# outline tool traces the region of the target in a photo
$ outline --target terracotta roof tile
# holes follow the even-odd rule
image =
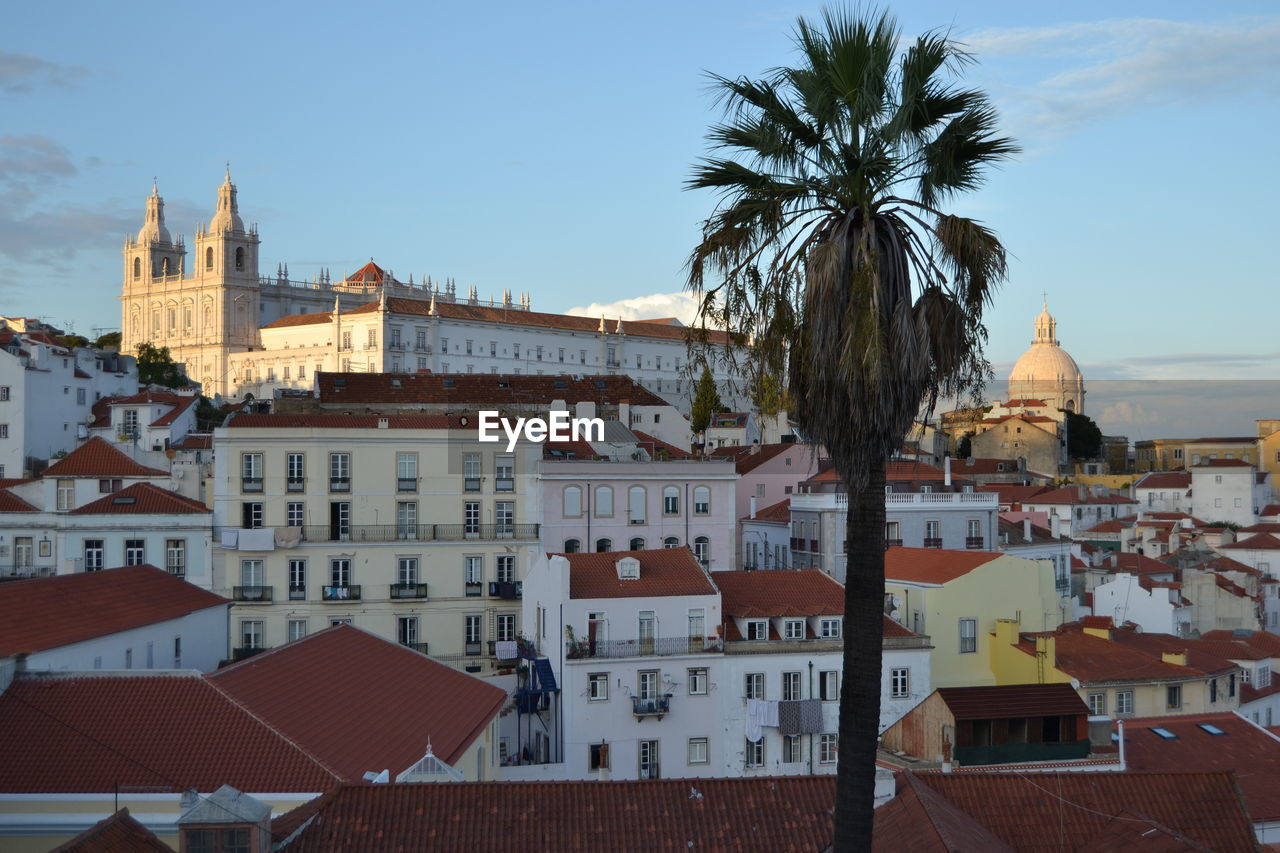
[[[4,489],[0,489],[0,512],[11,513],[36,512],[40,512],[41,510],[19,497]]]
[[[762,509],[758,508],[754,519],[749,515],[743,517],[742,521],[758,521],[772,523],[790,523],[790,497]]]
[[[459,418],[442,415],[386,415],[370,414],[366,415],[326,414],[257,414],[240,412],[225,423],[224,428],[336,429],[378,429],[380,421],[386,421],[388,429],[469,429],[475,431],[474,422],[464,427]]]
[[[1191,473],[1186,471],[1178,472],[1160,472],[1148,473],[1135,484],[1135,488],[1162,489],[1185,489],[1191,486]]]
[[[168,477],[170,472],[141,465],[100,437],[94,436],[64,457],[48,467],[42,475],[46,478],[102,477],[147,478]]]
[[[1022,684],[990,686],[942,688],[935,690],[957,720],[988,719],[1030,716],[1071,715],[1088,715],[1089,708],[1070,684]]]
[[[830,776],[690,780],[454,783],[450,784],[353,785],[341,787],[316,806],[306,805],[273,821],[274,838],[303,827],[286,849],[291,853],[367,849],[373,837],[381,850],[421,850],[427,838],[431,849],[504,853],[549,850],[577,853],[604,851],[734,851],[738,853],[803,853],[825,849],[831,843],[834,778]]]
[[[1280,550],[1280,538],[1269,533],[1257,533],[1245,539],[1221,546],[1224,549],[1253,550]]]
[[[1280,522],[1263,522],[1240,528],[1239,533],[1261,533],[1280,534]]]
[[[1043,503],[1058,504],[1137,504],[1136,500],[1115,494],[1105,495],[1094,495],[1090,489],[1084,489],[1085,495],[1081,496],[1081,487],[1075,486],[1066,486],[1040,493],[1024,499],[1024,503],[1039,504]]]
[[[902,784],[894,799],[875,810],[872,853],[954,853],[965,850],[980,851],[987,853],[1013,853],[1013,849],[931,788],[917,781],[914,773],[899,774]]]
[[[804,570],[738,571],[715,572],[714,579],[722,594],[722,611],[726,617],[759,617],[843,615],[845,590],[843,586],[821,570]]]
[[[639,439],[638,445],[654,456],[664,454],[670,459],[690,459],[694,458],[693,454],[667,442],[661,440],[645,432],[633,430],[633,434]]]
[[[172,848],[162,842],[157,836],[131,816],[127,808],[123,808],[56,848],[50,853],[173,853]]]
[[[1251,463],[1243,460],[1231,459],[1208,459],[1192,466],[1194,468],[1209,468],[1232,467],[1256,467]]]
[[[197,514],[210,513],[211,509],[198,501],[144,482],[139,482],[70,511],[70,515],[125,514]]]
[[[225,599],[151,566],[134,566],[110,570],[13,581],[0,584],[0,659],[24,652],[37,652],[184,616],[195,611],[229,603]],[[57,619],[48,618],[51,613],[57,613]]]
[[[204,450],[212,449],[212,434],[188,434],[175,444],[171,445],[172,449],[183,451]]]
[[[952,464],[953,474],[957,473],[966,475],[979,474],[987,475],[1003,473],[1019,473],[1018,460],[994,458],[969,457],[962,459],[953,459]]]
[[[454,405],[459,407],[490,406],[549,406],[553,401],[562,400],[571,407],[582,402],[593,402],[599,405],[615,405],[625,401],[634,406],[666,406],[670,404],[626,375],[594,375],[577,378],[569,374],[556,375],[344,373],[320,372],[314,376],[321,404],[347,404]]]
[[[979,567],[1004,556],[1000,552],[962,551],[924,548],[890,547],[885,553],[885,576],[887,580],[937,584],[944,584],[962,576]]]
[[[650,550],[595,553],[579,553],[563,555],[570,563],[570,598],[578,599],[690,596],[713,595],[718,591],[688,548],[664,548]],[[636,579],[619,580],[616,562],[625,557],[634,557],[640,561],[640,577]]]
[[[1268,631],[1246,631],[1214,630],[1203,633],[1202,640],[1226,640],[1243,644],[1270,657],[1280,658],[1280,635],[1275,634]]]
[[[483,680],[437,662],[420,653],[349,626],[338,625],[208,674],[207,679],[298,745],[349,780],[359,780],[364,772],[390,769],[392,776],[409,768],[425,755],[429,741],[436,756],[455,764],[506,702],[507,693]]]
[[[887,615],[883,616],[882,637],[887,638],[900,638],[922,636],[911,631]]]
[[[710,454],[714,457],[734,459],[737,472],[741,475],[748,473],[763,464],[797,446],[792,443],[777,443],[772,444],[715,448]]]
[[[1010,484],[986,484],[978,487],[978,491],[993,492],[998,493],[1001,505],[1013,505],[1029,501],[1036,496],[1051,491],[1051,487],[1041,486],[1026,486]]]
[[[94,418],[93,422],[90,426],[94,428],[108,428],[111,424],[111,402],[117,398],[109,397],[104,397],[94,402],[91,407],[91,412]]]

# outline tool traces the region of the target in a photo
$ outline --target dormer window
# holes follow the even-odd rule
[[[787,640],[795,640],[804,639],[804,621],[800,619],[788,619],[784,621],[784,635]]]
[[[640,575],[640,564],[638,559],[631,557],[619,559],[616,565],[619,579],[628,580],[639,579]]]
[[[747,623],[747,639],[752,640],[768,640],[768,624],[767,620],[749,620]]]
[[[820,624],[820,633],[823,638],[839,638],[841,635],[841,620],[834,618],[823,618]]]

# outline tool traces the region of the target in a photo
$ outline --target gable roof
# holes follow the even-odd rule
[[[1135,484],[1135,488],[1182,489],[1191,488],[1192,476],[1189,471],[1178,471],[1176,472],[1158,472],[1148,473]]]
[[[146,827],[131,816],[127,808],[122,808],[89,828],[75,837],[54,849],[51,853],[173,853],[172,849]]]
[[[0,584],[0,659],[20,653],[33,653],[182,617],[206,608],[229,604],[228,600],[151,566],[145,565],[99,571],[13,581]]]
[[[775,523],[790,524],[790,497],[761,509],[757,508],[756,514],[754,518],[749,515],[742,517],[742,521]]]
[[[885,551],[885,574],[886,580],[934,584],[944,584],[962,576],[981,566],[1006,556],[999,552],[946,550],[930,548],[891,547]]]
[[[875,810],[872,853],[960,853],[964,851],[983,851],[987,853],[1013,853],[1013,849],[931,788],[920,783],[912,772],[899,774],[899,790],[892,801]]]
[[[570,598],[580,599],[655,597],[713,595],[718,591],[689,548],[663,548],[637,551],[562,554],[569,563],[570,581]],[[624,580],[619,579],[616,563],[627,556],[640,561],[640,578]]]
[[[637,440],[637,445],[649,452],[652,457],[663,453],[670,459],[693,459],[694,455],[687,451],[639,430],[631,430]]]
[[[1052,489],[1023,499],[1023,503],[1042,504],[1137,504],[1136,500],[1119,495],[1094,495],[1090,489],[1077,486],[1065,486],[1056,489]],[[1084,491],[1083,497],[1080,491]]]
[[[1054,715],[1087,715],[1090,710],[1070,684],[1047,684],[1032,684],[941,688],[936,691],[957,720],[1047,716]]]
[[[507,698],[506,692],[482,680],[439,663],[418,652],[347,625],[337,625],[208,674],[211,683],[347,779],[359,779],[365,771],[390,769],[393,777],[423,757],[429,742],[437,757],[454,764],[501,709]]]
[[[43,474],[44,478],[107,477],[134,478],[147,478],[170,477],[170,472],[141,465],[113,446],[99,436],[94,436],[64,457],[48,467]]]
[[[1280,550],[1280,539],[1269,533],[1256,533],[1248,538],[1220,546],[1223,549],[1256,550]]]
[[[802,446],[792,443],[776,443],[741,446],[718,447],[711,451],[711,456],[733,459],[738,473],[742,476],[792,448]]]
[[[629,376],[604,374],[579,377],[567,374],[453,374],[347,373],[319,372],[314,377],[321,404],[395,403],[402,405],[454,405],[460,408],[479,405],[504,406],[547,406],[554,401],[563,400],[569,407],[584,402],[611,405],[627,402],[634,406],[670,406],[667,402]]]
[[[714,580],[721,592],[723,614],[727,617],[802,617],[830,615],[843,615],[845,590],[842,585],[820,570],[803,570],[737,571],[723,571],[715,573]]]
[[[0,512],[9,513],[36,512],[40,512],[41,510],[6,489],[0,489]]]
[[[113,514],[209,514],[212,510],[198,501],[145,482],[139,482],[70,511],[69,515]]]
[[[237,412],[226,421],[222,428],[339,429],[378,429],[380,421],[385,421],[388,429],[465,429],[458,417],[440,415],[422,415],[368,414],[364,415],[330,414],[264,414]]]
[[[503,782],[431,784],[346,785],[273,821],[272,836],[279,840],[298,832],[283,850],[289,853],[368,849],[373,838],[381,850],[458,850],[509,853],[543,850],[583,853],[599,851],[734,851],[740,853],[810,853],[830,846],[835,779],[830,776],[791,777],[668,779],[640,781]]]
[[[198,394],[178,394],[171,391],[148,389],[133,395],[105,398],[104,402],[109,406],[148,404],[162,404],[170,407],[165,413],[149,424],[154,427],[170,425],[198,401]]]

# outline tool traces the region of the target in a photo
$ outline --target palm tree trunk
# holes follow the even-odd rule
[[[847,532],[843,675],[840,697],[840,720],[833,849],[836,853],[860,853],[871,849],[874,817],[875,764],[880,710],[884,587],[885,463],[872,463],[864,489],[850,495]]]

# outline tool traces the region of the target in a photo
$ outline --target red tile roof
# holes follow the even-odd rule
[[[94,436],[64,457],[48,467],[43,474],[44,478],[107,477],[132,478],[147,478],[168,477],[170,472],[141,465],[100,437]]]
[[[978,487],[978,491],[993,492],[998,493],[1001,505],[1013,505],[1028,501],[1038,495],[1051,491],[1051,487],[1041,486],[1027,486],[1008,484],[986,484]]]
[[[1071,676],[1085,683],[1120,682],[1144,682],[1160,679],[1187,679],[1203,677],[1204,673],[1172,663],[1165,663],[1158,654],[1154,656],[1144,651],[1082,632],[1078,625],[1067,625],[1047,634],[1055,637],[1056,667]],[[1030,655],[1035,655],[1034,643],[1024,639],[1017,647]]]
[[[774,458],[797,446],[793,443],[777,443],[773,444],[727,447],[720,447],[713,450],[711,456],[719,458],[730,458],[734,460],[737,473],[744,475]]]
[[[688,548],[664,548],[651,550],[596,553],[580,553],[563,555],[570,563],[570,598],[579,599],[687,596],[714,595],[718,591]],[[625,557],[634,557],[640,561],[640,577],[636,579],[620,580],[615,563]]]
[[[462,425],[460,418],[441,415],[382,415],[374,414],[362,415],[330,414],[258,414],[239,412],[226,421],[224,428],[337,429],[378,429],[380,421],[386,421],[389,429],[469,429],[475,432],[475,422],[468,418],[468,425]]]
[[[1263,533],[1280,534],[1280,522],[1263,522],[1240,528],[1239,533]]]
[[[1082,487],[1072,485],[1046,491],[1029,498],[1023,499],[1025,503],[1039,504],[1043,503],[1050,504],[1137,504],[1136,500],[1115,494],[1107,495],[1095,495],[1087,488],[1083,488],[1084,496],[1080,494]]]
[[[1012,419],[1018,419],[1030,424],[1056,423],[1055,419],[1046,416],[1032,415],[1020,413],[1015,413],[1000,416],[984,418],[981,423],[987,424],[998,425],[1003,423]]]
[[[945,480],[945,473],[942,469],[927,463],[909,460],[890,460],[886,466],[886,483],[903,483],[918,482],[942,484]],[[805,482],[843,482],[836,468],[832,467],[823,470]],[[972,481],[957,475],[954,466],[952,481],[954,486],[973,484]]]
[[[885,576],[887,580],[935,584],[944,584],[962,576],[979,567],[1004,556],[1000,552],[962,551],[925,548],[891,547],[885,553]]]
[[[1004,473],[1019,473],[1019,466],[1017,460],[994,458],[969,457],[962,459],[953,459],[952,464],[953,473],[974,474],[981,474],[986,475]]]
[[[820,570],[725,571],[715,573],[714,580],[722,595],[722,611],[726,617],[762,617],[843,615],[845,590],[842,585]]]
[[[149,389],[133,395],[117,397],[106,398],[106,402],[111,406],[121,405],[160,404],[171,407],[168,411],[149,425],[153,426],[163,426],[170,425],[188,409],[198,401],[198,395],[190,394],[179,394],[169,391],[162,391]]]
[[[1255,467],[1252,463],[1243,460],[1231,459],[1208,459],[1192,466],[1194,468],[1219,467]]]
[[[452,404],[460,408],[479,406],[549,406],[553,401],[562,400],[571,407],[583,401],[609,406],[628,401],[633,406],[667,406],[671,405],[627,375],[592,375],[579,378],[566,374],[557,375],[345,373],[320,372],[314,376],[321,404],[356,404],[395,403],[403,406]]]
[[[1280,787],[1274,783],[1280,776],[1280,739],[1236,713],[1228,712],[1129,719],[1125,720],[1126,755],[1129,766],[1136,771],[1235,771],[1251,819],[1256,822],[1280,820]],[[1173,739],[1164,738],[1151,731],[1158,726],[1176,735]],[[1226,734],[1213,735],[1200,726],[1211,725]]]
[[[883,616],[882,637],[887,638],[901,638],[922,636],[911,631],[887,615]]]
[[[1180,490],[1189,488],[1191,484],[1191,473],[1186,471],[1177,472],[1156,472],[1147,474],[1135,484],[1135,488],[1162,489],[1171,489]]]
[[[173,853],[172,848],[160,841],[157,836],[131,816],[127,808],[123,808],[56,848],[50,853]]]
[[[759,521],[771,523],[790,524],[790,497],[762,509],[758,508],[754,519],[749,515],[743,517],[742,521]]]
[[[916,778],[1016,850],[1031,853],[1058,853],[1062,851],[1145,850],[1144,841],[1153,830],[1175,830],[1177,835],[1193,841],[1198,847],[1156,847],[1160,851],[1183,849],[1213,850],[1217,853],[1243,853],[1257,849],[1253,829],[1231,773],[1219,772],[1188,773],[982,773],[918,774]]]
[[[70,515],[113,514],[208,514],[212,510],[198,501],[144,482],[139,482],[70,511]]]
[[[362,849],[403,850],[475,851],[479,853],[638,851],[731,851],[741,853],[810,853],[830,846],[835,779],[829,776],[639,781],[507,782],[342,786],[329,795],[275,819],[272,836],[279,839],[301,829],[286,849],[290,853]]]
[[[1280,658],[1280,635],[1275,634],[1268,631],[1243,631],[1239,632],[1227,630],[1215,630],[1203,633],[1202,640],[1226,640],[1239,643],[1247,646],[1270,657]]]
[[[388,279],[384,270],[371,260],[369,262],[354,272],[348,274],[343,278],[343,282],[362,284],[380,283],[384,281],[394,281],[394,279]]]
[[[1113,553],[1108,561],[1104,564],[1104,568],[1111,568],[1115,571],[1122,571],[1137,574],[1146,574],[1167,573],[1173,571],[1173,567],[1161,561],[1136,553]],[[1109,560],[1114,559],[1114,566]]]
[[[1090,710],[1070,684],[1021,684],[1016,685],[940,688],[936,691],[957,720],[962,720],[1060,715],[1088,715]]]
[[[745,428],[749,417],[748,413],[723,412],[712,415],[708,429],[725,428]]]
[[[164,675],[23,677],[15,680],[0,698],[0,793],[110,793],[126,787],[156,787],[177,792],[190,788],[210,792],[227,783],[244,792],[323,792],[341,780],[245,708],[241,707],[203,678],[193,673]]]
[[[198,610],[228,604],[228,600],[150,566],[135,566],[108,570],[0,583],[0,658],[50,649],[185,616]]]
[[[638,440],[638,445],[655,457],[659,454],[665,454],[668,459],[691,459],[695,457],[691,453],[642,431],[632,430]]]
[[[506,692],[480,679],[434,661],[429,657],[350,626],[338,625],[208,674],[208,680],[313,756],[348,779],[359,780],[364,772],[390,769],[392,776],[409,768],[425,755],[429,741],[436,757],[455,764],[505,704]]]
[[[1255,550],[1280,550],[1280,539],[1269,533],[1258,533],[1240,541],[1220,546],[1224,549]]]
[[[40,512],[41,510],[21,498],[18,497],[7,490],[0,489],[0,512],[11,513],[34,512]]]
[[[173,450],[187,451],[212,449],[212,434],[189,434],[171,446]]]
[[[983,851],[987,853],[1013,853],[1013,849],[931,788],[919,782],[914,773],[898,773],[900,788],[893,800],[875,810],[872,853],[956,853],[960,851]]]

